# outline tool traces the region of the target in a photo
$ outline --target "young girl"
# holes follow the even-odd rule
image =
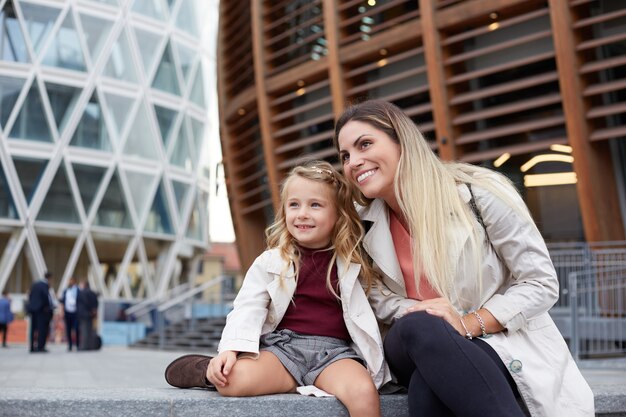
[[[204,376],[223,396],[249,396],[294,392],[298,386],[313,385],[337,397],[347,408],[351,416],[381,416],[377,388],[390,380],[389,370],[383,359],[382,342],[377,323],[365,294],[374,284],[375,275],[365,261],[359,245],[364,232],[354,206],[348,182],[325,161],[313,161],[293,169],[284,182],[281,191],[281,202],[274,224],[267,229],[268,249],[256,259],[246,275],[224,329],[218,350],[220,355],[212,359],[201,355],[188,355],[175,360],[166,371],[166,380],[172,385],[183,388],[208,386]]]

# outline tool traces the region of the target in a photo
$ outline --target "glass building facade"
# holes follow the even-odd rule
[[[210,129],[209,113],[216,105],[209,91],[216,61],[210,39],[215,37],[216,26],[210,24],[212,0],[55,0],[43,1],[1,0],[0,13],[0,289],[23,294],[46,270],[55,273],[54,288],[63,288],[70,277],[85,278],[105,298],[140,298],[160,296],[179,282],[190,269],[188,263],[208,246],[207,205],[209,186],[206,145]]]

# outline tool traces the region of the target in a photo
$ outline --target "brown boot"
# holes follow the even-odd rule
[[[179,357],[169,364],[165,371],[165,378],[168,384],[178,388],[205,388],[211,390],[216,390],[215,386],[206,379],[206,372],[210,361],[213,357],[209,356],[196,354],[190,354]]]

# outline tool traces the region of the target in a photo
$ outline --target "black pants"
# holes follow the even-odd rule
[[[89,350],[93,348],[93,344],[92,342],[94,337],[93,330],[93,318],[79,318],[79,330],[81,337],[80,343],[77,348],[80,350]]]
[[[48,336],[51,318],[51,314],[47,312],[36,312],[31,315],[30,344],[30,351],[41,351],[45,350],[46,341]]]
[[[7,336],[9,323],[0,323],[0,332],[4,333],[3,334],[2,339],[2,346],[7,346]]]
[[[71,350],[73,346],[72,337],[72,333],[74,333],[76,344],[77,350],[79,345],[79,329],[77,313],[72,313],[64,312],[64,320],[65,324],[66,334],[68,345],[68,349]]]
[[[512,378],[496,353],[485,341],[476,338],[469,341],[442,319],[422,311],[406,315],[394,324],[385,339],[384,345],[385,355],[392,371],[398,378],[400,383],[408,388],[409,416],[449,417],[524,417],[516,399],[517,388]]]

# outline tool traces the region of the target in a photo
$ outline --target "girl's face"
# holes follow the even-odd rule
[[[295,175],[287,184],[286,195],[284,206],[287,228],[289,232],[301,246],[312,249],[324,248],[330,244],[333,230],[338,220],[337,210],[334,197],[330,185],[316,181],[306,179]]]
[[[353,120],[345,124],[339,133],[338,137],[340,160],[343,165],[344,173],[351,182],[355,184],[364,196],[368,198],[380,198],[386,201],[390,206],[395,207],[395,199],[394,184],[395,176],[400,157],[400,145],[384,132],[365,122]]]

